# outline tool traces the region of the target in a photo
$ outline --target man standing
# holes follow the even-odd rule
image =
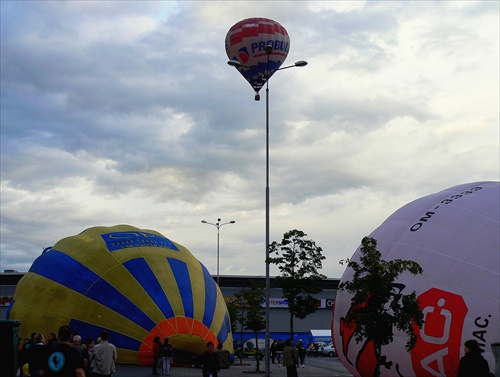
[[[299,361],[298,358],[298,352],[295,347],[293,347],[291,339],[287,339],[284,344],[283,357],[283,364],[287,369],[287,377],[298,377],[297,369],[297,365]]]
[[[55,333],[52,332],[48,334],[47,343],[46,341],[46,346],[51,349],[56,345],[58,344],[58,342],[57,337]]]
[[[46,369],[47,358],[48,354],[47,347],[44,346],[45,338],[41,333],[37,333],[34,337],[34,343],[28,352],[29,371],[31,376],[42,376],[41,371]]]
[[[112,344],[108,342],[109,337],[109,333],[104,330],[101,334],[101,342],[94,346],[94,350],[91,356],[91,361],[94,360],[95,364],[92,371],[92,376],[99,377],[110,377],[115,371],[115,362],[117,358],[117,352],[116,347]]]
[[[213,342],[207,342],[207,350],[200,356],[199,360],[202,366],[203,377],[217,377],[220,369],[219,362],[219,356],[214,351],[214,346]]]
[[[52,348],[48,350],[48,355],[47,364],[44,369],[45,373],[44,375],[48,377],[85,377],[83,366],[83,360],[80,356],[77,350],[70,345],[69,341],[71,337],[71,332],[69,326],[64,325],[59,328],[58,335],[59,343]]]
[[[74,335],[73,338],[73,346],[79,353],[82,357],[83,358],[84,347],[82,346],[81,341],[81,336],[79,335]]]
[[[276,356],[278,364],[278,367],[281,367],[283,355],[284,345],[281,340],[282,339],[279,339],[275,347]]]

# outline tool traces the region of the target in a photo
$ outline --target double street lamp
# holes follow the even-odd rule
[[[265,349],[266,350],[265,357],[265,373],[266,377],[270,377],[270,302],[269,304],[270,298],[269,251],[270,239],[270,218],[269,214],[270,210],[269,191],[269,80],[272,74],[277,71],[295,67],[303,67],[309,64],[305,61],[298,61],[291,65],[280,68],[271,72],[269,70],[269,62],[273,49],[273,45],[268,45],[264,48],[267,55],[267,67],[265,71],[258,71],[251,67],[245,65],[236,60],[227,61],[229,65],[237,68],[241,67],[253,70],[264,75],[264,79],[266,84],[266,239],[265,243],[266,251],[266,271],[265,294],[266,298],[265,317],[266,326]],[[260,95],[256,90],[255,100],[260,100]]]
[[[217,285],[219,286],[219,255],[220,247],[219,249],[220,243],[220,235],[219,228],[223,226],[229,224],[233,224],[236,222],[234,221],[230,221],[225,223],[221,223],[221,218],[217,218],[217,223],[211,223],[204,220],[200,221],[204,224],[214,225],[217,229]]]

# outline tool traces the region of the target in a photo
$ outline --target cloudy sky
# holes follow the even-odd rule
[[[462,183],[499,179],[499,1],[385,1],[379,2],[301,1],[198,1],[1,1],[1,269],[27,270],[45,247],[92,226],[126,224],[157,231],[188,248],[215,275],[217,229],[200,221],[237,221],[220,229],[220,274],[265,275],[265,101],[255,102],[252,88],[234,68],[226,65],[225,37],[232,24],[249,17],[271,18],[285,26],[292,43],[286,63],[307,59],[309,66],[279,72],[270,80],[270,159],[271,241],[280,241],[286,230],[301,229],[322,248],[326,258],[322,272],[331,278],[339,278],[344,270],[338,261],[351,256],[361,241],[402,205],[418,198]]]

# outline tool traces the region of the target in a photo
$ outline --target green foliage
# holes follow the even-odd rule
[[[395,281],[403,272],[408,272],[414,275],[424,272],[419,264],[413,261],[397,259],[390,261],[381,260],[381,253],[376,249],[377,241],[372,238],[366,237],[362,239],[361,255],[359,263],[349,259],[340,263],[347,262],[347,266],[354,270],[354,274],[352,280],[340,284],[339,289],[353,294],[352,301],[352,309],[346,319],[347,324],[355,324],[355,339],[358,343],[365,339],[374,341],[377,354],[380,355],[381,347],[393,342],[393,328],[406,332],[409,338],[406,345],[408,351],[414,348],[417,339],[413,329],[412,322],[421,328],[423,324],[423,314],[419,307],[415,291],[407,295],[402,294]]]
[[[243,303],[238,305],[243,305],[246,312],[242,317],[242,322],[245,329],[257,332],[265,328],[265,308],[262,307],[262,304],[265,300],[264,286],[256,280],[252,280],[250,283],[250,287],[235,294],[237,300]]]
[[[318,306],[318,301],[313,295],[320,293],[322,289],[318,284],[319,281],[327,277],[317,271],[322,268],[322,261],[326,258],[321,254],[322,249],[316,245],[314,241],[304,237],[308,236],[303,231],[295,230],[291,230],[284,234],[281,243],[274,242],[270,245],[269,250],[270,257],[266,262],[277,265],[281,273],[277,278],[278,283],[283,292],[283,296],[288,302],[288,307],[290,314],[290,332],[293,340],[293,317],[303,319],[317,310]]]
[[[255,353],[257,372],[259,368],[258,332],[265,328],[265,308],[263,308],[262,304],[265,300],[264,285],[256,280],[251,280],[249,289],[243,290],[235,294],[235,296],[242,308],[241,315],[241,322],[245,329],[253,331],[254,333],[256,348],[256,353]]]
[[[242,323],[241,313],[240,308],[239,302],[237,300],[230,298],[226,303],[226,305],[231,323],[231,330],[233,334],[237,331],[238,323]]]

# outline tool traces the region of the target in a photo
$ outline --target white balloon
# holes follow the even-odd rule
[[[400,259],[417,261],[423,269],[423,275],[402,274],[395,283],[401,284],[403,295],[416,291],[425,317],[424,327],[418,331],[419,337],[415,348],[409,353],[405,350],[407,335],[396,331],[393,343],[381,348],[385,357],[381,372],[381,376],[452,376],[457,374],[460,357],[463,356],[463,343],[470,338],[478,341],[490,366],[490,371],[494,372],[494,358],[490,344],[500,341],[500,260],[499,256],[500,220],[500,182],[478,182],[460,185],[416,200],[399,209],[369,236],[377,240],[377,248],[382,254],[382,260]],[[372,344],[364,342],[356,343],[349,328],[345,327],[343,321],[351,305],[351,295],[343,290],[337,293],[332,325],[332,331],[338,355],[348,370],[355,375],[370,375],[376,363]],[[340,281],[350,281],[353,276],[353,269],[347,268]],[[359,247],[351,259],[359,261]]]

